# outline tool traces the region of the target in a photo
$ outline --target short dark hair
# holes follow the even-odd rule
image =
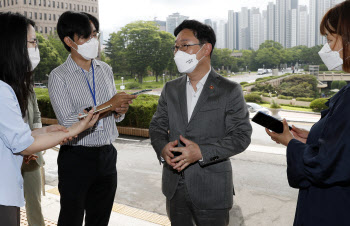
[[[98,32],[99,30],[99,24],[97,18],[89,14],[85,13],[69,11],[65,11],[60,17],[57,24],[57,32],[60,39],[63,43],[65,47],[69,52],[71,51],[70,47],[65,44],[64,39],[67,36],[73,40],[74,40],[74,36],[75,34],[79,37],[86,38],[84,39],[89,38],[92,32],[91,30],[90,21],[93,23],[97,30]]]
[[[350,1],[348,0],[338,4],[329,10],[324,16],[320,25],[320,32],[322,35],[326,35],[327,31],[331,34],[336,34],[342,37],[343,49],[343,70],[350,73],[350,12]]]
[[[0,26],[3,33],[0,37],[0,80],[1,80],[11,86],[15,93],[21,110],[22,115],[24,118],[28,105],[28,99],[33,92],[32,85],[33,83],[31,62],[29,58],[27,42],[28,28],[30,25],[35,26],[35,22],[18,13],[5,12],[7,13],[0,13]]]
[[[174,32],[175,38],[183,29],[188,29],[193,31],[194,35],[200,42],[201,43],[209,43],[212,45],[212,49],[210,54],[211,56],[214,49],[216,41],[216,36],[214,31],[211,26],[207,25],[195,20],[184,20],[179,26],[175,28]]]

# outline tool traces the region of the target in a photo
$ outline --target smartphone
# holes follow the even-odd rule
[[[269,115],[262,112],[257,112],[255,116],[252,119],[252,121],[268,129],[277,133],[282,133],[283,131],[283,123],[279,120]],[[292,128],[290,125],[289,127],[290,131]]]
[[[152,89],[143,89],[145,90],[138,91],[131,94],[132,95],[136,95],[146,92],[152,91]]]
[[[113,106],[112,105],[108,105],[108,106],[102,108],[94,111],[93,113],[95,114],[99,112],[109,108]],[[80,119],[84,118],[89,114],[83,114],[77,117]]]

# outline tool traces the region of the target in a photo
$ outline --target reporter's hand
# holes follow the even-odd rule
[[[87,116],[78,122],[73,124],[72,126],[68,128],[70,137],[73,137],[86,130],[87,129],[92,127],[96,123],[99,118],[99,113],[95,114],[93,114],[94,110],[93,109],[89,111]]]
[[[167,164],[173,167],[175,166],[175,163],[171,162],[171,159],[174,158],[174,154],[170,151],[170,149],[176,147],[178,144],[178,140],[174,140],[176,141],[169,142],[163,149],[161,153],[161,157],[167,162]]]
[[[266,132],[271,138],[274,141],[279,144],[283,144],[283,145],[287,146],[291,139],[292,140],[294,138],[292,133],[290,132],[289,127],[287,123],[286,119],[283,119],[283,133],[276,133],[271,131],[266,128],[265,127]]]
[[[292,129],[291,131],[295,139],[296,139],[303,143],[306,143],[307,137],[308,139],[309,131],[306,130],[301,128],[298,128],[293,125],[292,124]]]
[[[112,104],[112,109],[114,109],[121,108],[123,104],[126,105],[128,105],[130,101],[131,101],[137,97],[137,95],[133,95],[127,94],[124,92],[120,92],[113,96],[108,102],[110,104]]]
[[[29,164],[30,161],[35,160],[39,157],[38,156],[33,154],[31,155],[27,155],[23,156],[23,161],[25,164]]]

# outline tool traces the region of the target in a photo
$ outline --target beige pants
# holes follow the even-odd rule
[[[45,226],[44,219],[42,214],[41,205],[41,180],[40,167],[36,161],[31,161],[28,165],[23,163],[22,168],[22,174],[24,182],[24,195],[26,202],[26,211],[28,223],[29,226]]]

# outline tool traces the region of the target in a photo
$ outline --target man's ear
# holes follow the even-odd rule
[[[205,51],[204,52],[205,56],[210,56],[210,54],[212,50],[212,44],[210,43],[205,43],[204,49]]]
[[[73,43],[73,42],[68,36],[64,37],[63,42],[64,40],[64,42],[67,46],[72,47]]]

